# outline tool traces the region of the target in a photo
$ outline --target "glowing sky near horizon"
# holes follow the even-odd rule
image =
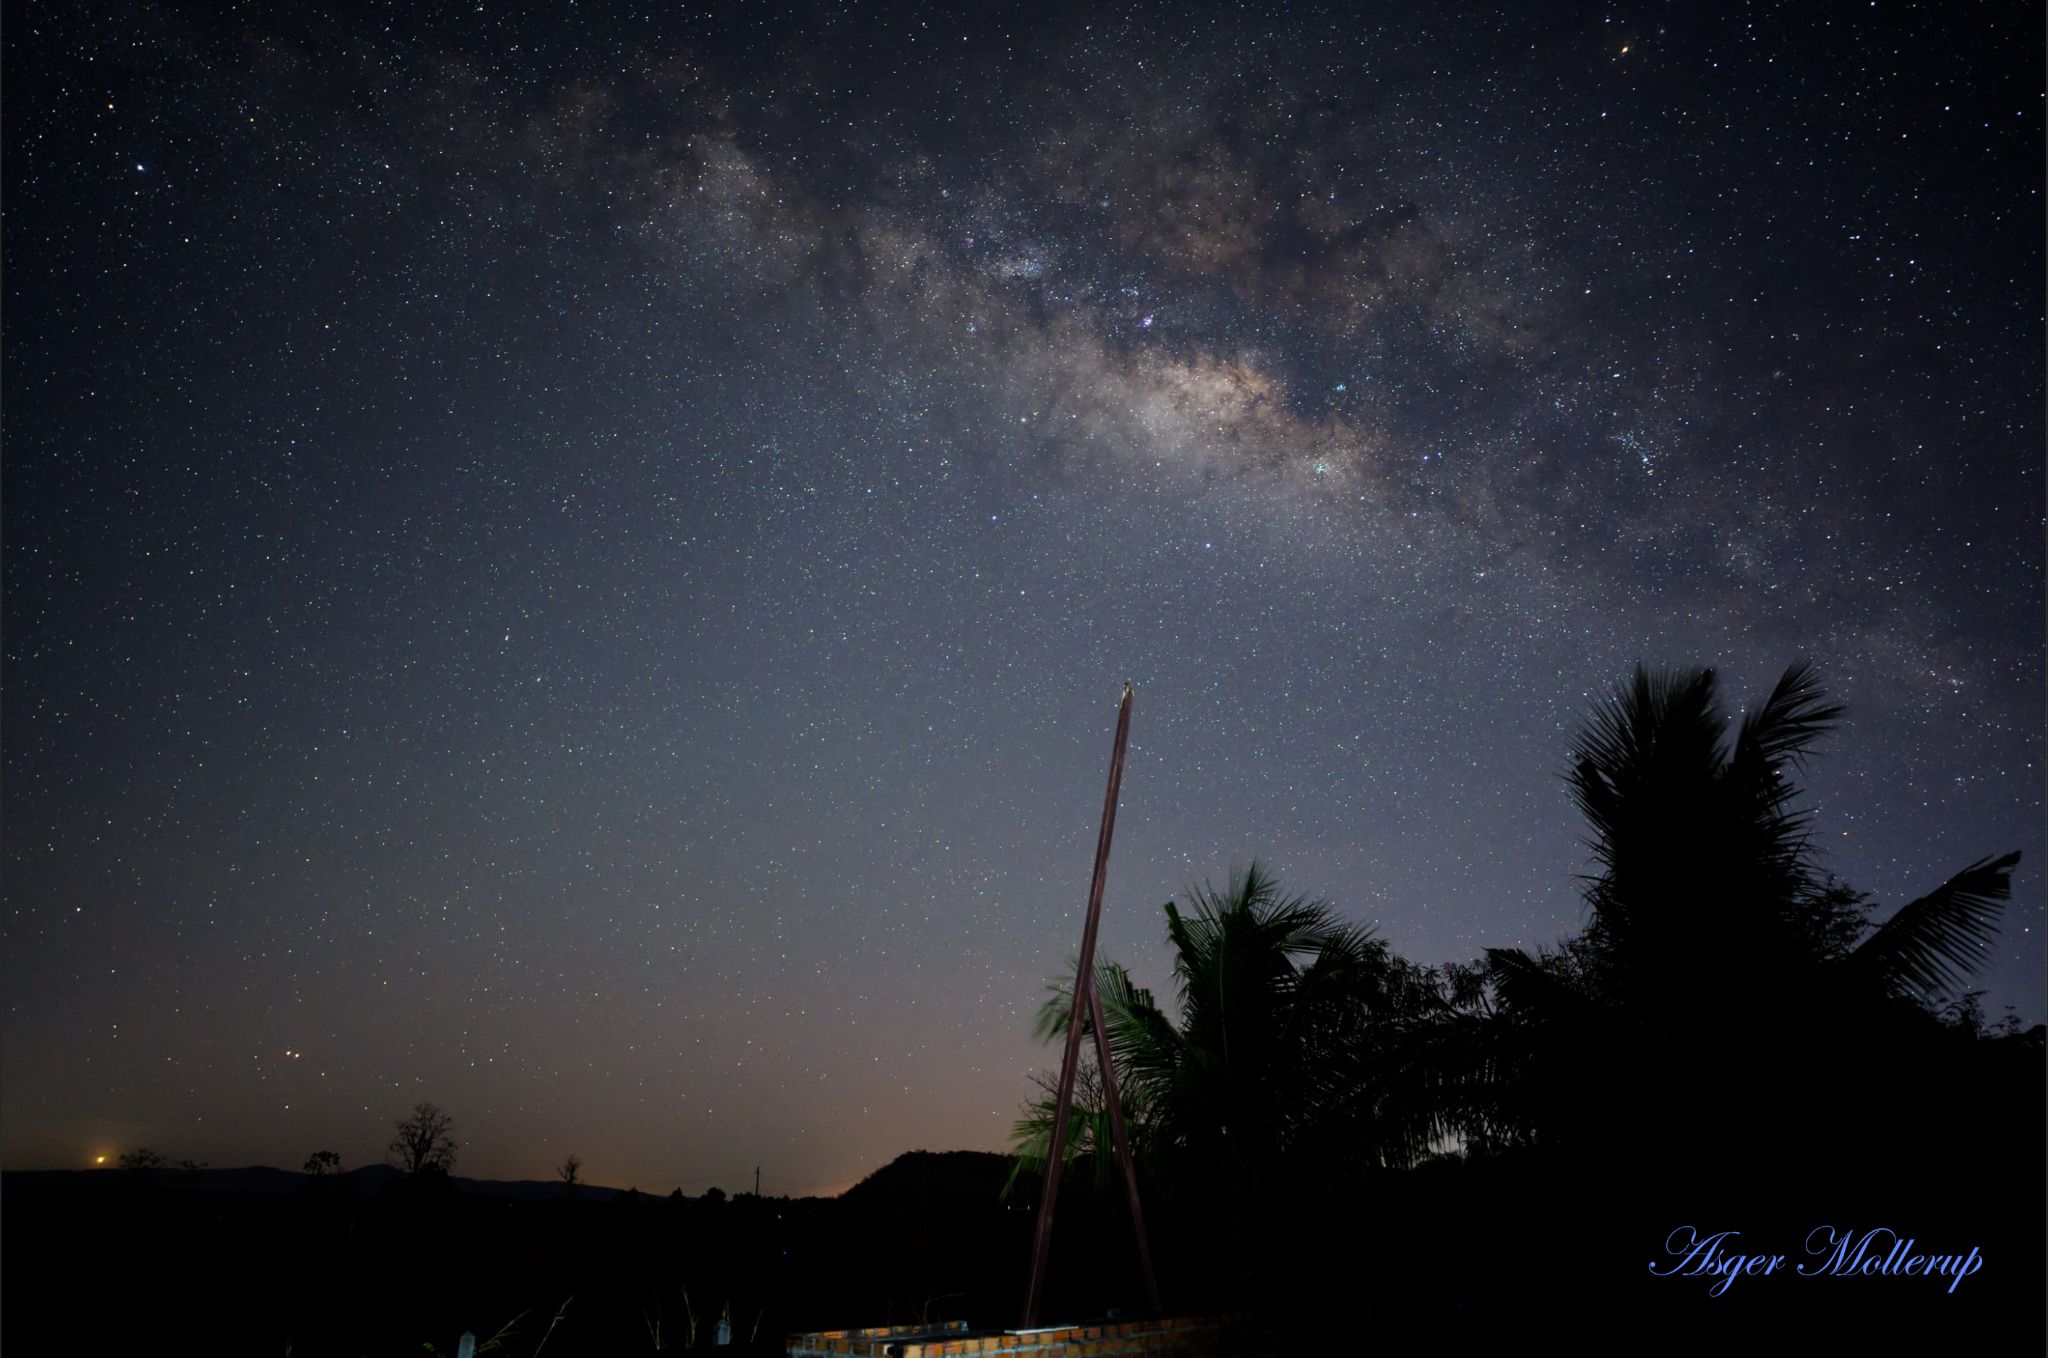
[[[1825,863],[1893,907],[1981,856],[2024,850],[2003,937],[1981,972],[1988,1009],[2043,1019],[2042,16],[2024,6],[1722,7],[1243,9],[1198,20],[1037,7],[654,13],[590,4],[535,18],[369,5],[234,8],[21,5],[5,31],[4,832],[0,1166],[78,1165],[140,1145],[218,1165],[379,1159],[393,1119],[428,1098],[456,1116],[462,1174],[542,1178],[570,1151],[599,1184],[837,1189],[906,1149],[1000,1148],[1044,1052],[1028,1032],[1043,982],[1075,948],[1119,684],[1140,684],[1102,947],[1164,990],[1162,900],[1255,856],[1426,963],[1554,940],[1578,927],[1585,852],[1560,779],[1567,737],[1605,686],[1636,662],[1718,665],[1738,701],[1809,656],[1851,713],[1807,778]]]

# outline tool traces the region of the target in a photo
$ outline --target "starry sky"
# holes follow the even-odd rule
[[[906,1149],[999,1148],[1047,1052],[1028,1031],[1044,982],[1076,948],[1120,683],[1139,683],[1102,947],[1164,989],[1163,901],[1255,857],[1424,963],[1555,941],[1581,925],[1586,849],[1561,783],[1567,739],[1603,689],[1636,662],[1717,665],[1735,704],[1808,656],[1851,711],[1806,780],[1825,864],[1891,907],[1984,855],[2024,850],[2002,941],[1983,963],[1987,1010],[2043,1019],[2043,21],[2038,5],[1884,4],[1142,8],[902,7],[8,5],[4,33],[4,1163],[66,1167],[142,1145],[219,1165],[381,1159],[392,1121],[424,1098],[454,1114],[464,1174],[540,1178],[572,1150],[601,1184],[833,1192]]]

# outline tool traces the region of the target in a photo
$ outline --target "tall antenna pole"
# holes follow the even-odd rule
[[[1122,693],[1081,949],[1067,1028],[1056,1107],[1035,1230],[1032,1266],[1021,1328],[1032,1329],[1037,1323],[1076,1076],[1083,1026],[1092,1026],[1119,1159],[1124,1175],[1150,1301],[1156,1315],[1159,1305],[1134,1174],[1094,978],[1094,956],[1135,688],[1127,681]]]

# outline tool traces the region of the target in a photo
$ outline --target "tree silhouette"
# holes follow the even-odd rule
[[[1844,709],[1825,700],[1812,666],[1797,663],[1786,671],[1762,705],[1745,716],[1728,744],[1710,668],[1663,676],[1642,669],[1600,708],[1575,743],[1569,780],[1574,803],[1586,818],[1599,874],[1589,882],[1590,939],[1616,986],[1651,986],[1668,998],[1675,983],[1690,994],[1836,961],[1884,993],[1901,996],[1956,987],[1991,937],[2018,853],[1974,863],[1873,930],[1864,924],[1860,899],[1823,878],[1808,833],[1809,813],[1796,807],[1798,772]]]
[[[1928,1009],[1942,991],[1958,989],[1991,936],[2019,854],[1980,860],[1873,927],[1868,898],[1833,881],[1819,868],[1796,778],[1843,710],[1825,698],[1813,668],[1797,663],[1734,728],[1719,706],[1714,671],[1653,672],[1640,667],[1603,702],[1572,744],[1568,786],[1587,825],[1595,871],[1585,886],[1592,917],[1583,935],[1551,951],[1487,950],[1487,980],[1502,1001],[1527,1116],[1587,1141],[1677,1124],[1708,1135],[1726,1109],[1789,1108],[1838,1077],[1849,1080],[1869,1059],[1834,1040],[1845,1018],[1865,1022],[1864,1037],[1907,1043],[1931,1034]]]
[[[571,1153],[556,1167],[556,1173],[565,1185],[565,1190],[573,1196],[579,1186],[579,1176],[582,1163],[578,1155]]]
[[[338,1153],[328,1150],[317,1150],[308,1157],[303,1166],[303,1173],[314,1178],[322,1178],[337,1175],[341,1167],[341,1159]]]
[[[1255,862],[1218,891],[1207,884],[1190,892],[1187,907],[1165,904],[1178,1023],[1115,963],[1101,963],[1095,981],[1139,1161],[1171,1161],[1173,1175],[1222,1190],[1242,1206],[1265,1190],[1291,1157],[1326,1154],[1335,1137],[1380,1163],[1410,1163],[1446,1129],[1440,1101],[1385,1098],[1398,1071],[1415,1065],[1429,1024],[1447,1011],[1438,977],[1397,957],[1367,930],[1347,923],[1326,903],[1287,893]],[[1017,1173],[1042,1170],[1055,1108],[1042,1098],[1012,1128]],[[1077,1104],[1069,1136],[1106,1173],[1106,1118],[1098,1102]],[[1070,1013],[1071,981],[1053,984],[1035,1023],[1041,1039],[1063,1036]]]
[[[136,1185],[149,1185],[155,1183],[159,1177],[159,1171],[170,1168],[170,1161],[162,1154],[149,1147],[142,1147],[120,1154],[117,1163],[119,1168],[125,1171],[129,1182]]]
[[[452,1171],[458,1146],[452,1137],[453,1121],[449,1115],[429,1101],[416,1104],[410,1115],[394,1124],[395,1133],[389,1147],[392,1163],[411,1175],[446,1174]]]

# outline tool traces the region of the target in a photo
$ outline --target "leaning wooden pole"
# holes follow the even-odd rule
[[[1090,1014],[1115,1147],[1120,1164],[1150,1311],[1155,1319],[1163,1314],[1156,1283],[1133,1158],[1128,1141],[1117,1082],[1109,1048],[1106,1025],[1093,973],[1087,979]]]
[[[1037,1325],[1077,1069],[1083,1026],[1092,1026],[1121,1167],[1124,1174],[1150,1300],[1156,1314],[1158,1302],[1132,1162],[1124,1129],[1107,1039],[1094,982],[1094,956],[1135,688],[1127,681],[1122,694],[1082,942],[1066,1034],[1061,1073],[1035,1230],[1033,1260],[1021,1327],[1028,1329]]]

